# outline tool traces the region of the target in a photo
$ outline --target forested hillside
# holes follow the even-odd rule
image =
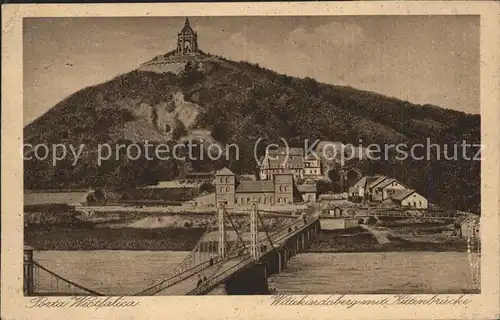
[[[87,153],[74,168],[69,161],[61,161],[54,169],[49,162],[25,161],[25,189],[82,186],[133,186],[172,178],[182,171],[183,164],[172,160],[166,161],[127,160],[122,157],[117,161],[109,161],[98,167],[95,159],[95,149],[98,143],[121,143],[144,142],[140,134],[134,142],[124,138],[123,131],[126,125],[148,126],[140,133],[158,129],[151,125],[151,119],[136,110],[145,106],[162,106],[172,108],[172,94],[182,92],[186,101],[201,107],[194,125],[186,130],[177,130],[176,135],[162,140],[160,132],[158,142],[173,143],[191,130],[204,129],[222,144],[237,143],[240,149],[240,160],[220,161],[216,163],[195,163],[195,169],[218,168],[227,164],[234,172],[255,172],[253,149],[256,140],[262,138],[269,142],[277,142],[280,137],[287,139],[291,146],[303,147],[305,139],[335,141],[363,145],[425,142],[428,137],[432,143],[443,144],[461,143],[464,138],[469,143],[480,143],[480,117],[431,105],[417,105],[371,92],[362,91],[349,87],[321,84],[310,78],[300,79],[279,74],[250,63],[229,61],[220,57],[207,56],[202,72],[188,64],[182,74],[163,74],[135,71],[119,76],[105,83],[83,89],[66,98],[24,129],[25,143],[42,143],[85,144]],[[367,172],[385,173],[398,178],[429,197],[430,201],[450,207],[478,210],[480,201],[480,165],[479,161],[421,160],[396,161],[393,156],[387,161],[363,161],[357,164]]]

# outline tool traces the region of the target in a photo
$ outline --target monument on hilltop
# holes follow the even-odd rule
[[[175,54],[178,55],[194,55],[198,54],[197,34],[191,27],[189,23],[189,19],[186,18],[184,27],[178,34],[177,48]]]
[[[203,58],[198,46],[198,36],[191,26],[188,17],[185,20],[184,26],[181,31],[177,35],[177,43],[176,48],[163,55],[157,56],[151,60],[142,64],[139,68],[140,71],[147,71],[161,73],[171,72],[177,74],[183,71],[186,64],[190,62],[197,66],[201,70],[203,67],[200,61]]]

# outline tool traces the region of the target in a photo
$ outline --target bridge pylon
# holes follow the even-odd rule
[[[254,260],[258,260],[260,257],[260,250],[258,244],[258,205],[255,201],[251,204],[250,219],[250,251],[252,256]]]
[[[225,225],[225,220],[226,208],[224,204],[220,204],[218,210],[218,231],[219,235],[218,242],[218,253],[219,257],[223,258],[225,256],[226,250],[226,246]]]

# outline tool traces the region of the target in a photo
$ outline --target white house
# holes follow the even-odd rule
[[[392,201],[403,207],[410,207],[418,209],[428,209],[428,203],[427,199],[423,196],[419,194],[414,190],[408,189],[402,189],[396,191],[391,197]]]

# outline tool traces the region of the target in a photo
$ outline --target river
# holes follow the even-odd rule
[[[368,253],[306,253],[295,256],[288,264],[286,269],[277,275],[272,275],[269,280],[270,286],[281,293],[301,294],[362,293],[454,293],[471,292],[474,287],[470,270],[467,253],[461,252],[385,252],[379,253],[372,252]],[[60,275],[84,286],[109,295],[130,295],[140,291],[169,275],[170,271],[186,257],[189,252],[159,251],[38,251],[33,255],[36,261]],[[217,290],[219,294],[224,290]]]

